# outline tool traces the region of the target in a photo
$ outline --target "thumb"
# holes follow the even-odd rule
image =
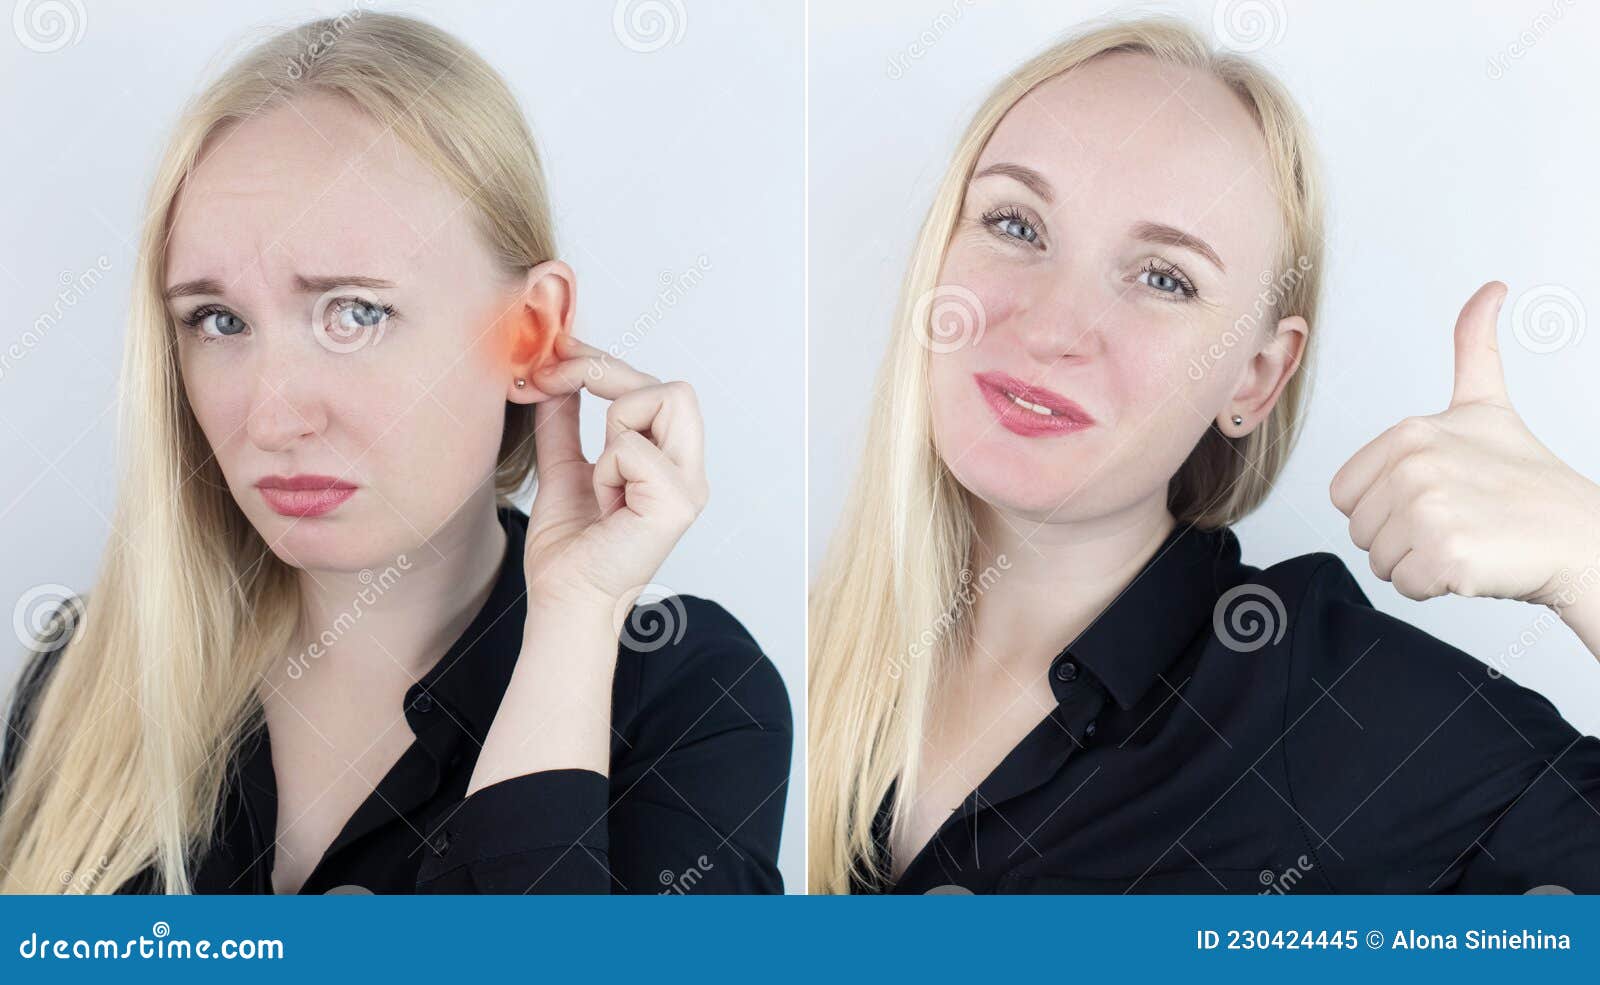
[[[1497,318],[1509,288],[1501,281],[1491,281],[1479,288],[1463,307],[1455,327],[1455,373],[1451,407],[1466,403],[1477,402],[1509,404],[1497,342]]]

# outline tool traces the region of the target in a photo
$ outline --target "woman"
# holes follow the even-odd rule
[[[576,276],[557,256],[540,162],[524,119],[503,80],[461,42],[417,20],[369,13],[285,31],[249,53],[196,99],[176,130],[150,196],[123,375],[127,460],[110,546],[85,608],[72,599],[29,663],[9,720],[0,826],[0,887],[9,892],[773,892],[791,733],[787,696],[776,671],[741,624],[714,602],[688,596],[640,599],[658,566],[707,500],[700,415],[691,388],[644,374],[571,337]],[[604,452],[591,464],[579,448],[581,390],[609,400]],[[511,504],[538,467],[531,517]]]
[[[1185,25],[1156,18],[1094,28],[1029,60],[990,95],[964,134],[924,223],[903,287],[860,475],[812,595],[810,622],[808,883],[812,892],[1001,892],[1524,891],[1548,884],[1600,890],[1600,741],[1580,737],[1547,702],[1456,650],[1372,609],[1337,556],[1320,552],[1259,569],[1243,565],[1231,526],[1264,499],[1296,435],[1316,330],[1323,255],[1320,186],[1305,123],[1283,88],[1250,61],[1215,54]],[[1331,487],[1376,572],[1408,595],[1497,595],[1551,606],[1599,654],[1600,492],[1540,447],[1505,401],[1494,344],[1494,317],[1505,288],[1495,282],[1472,297],[1457,328],[1457,399],[1444,414],[1404,422],[1353,458]]]

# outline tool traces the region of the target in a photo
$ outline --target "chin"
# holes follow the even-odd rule
[[[263,514],[249,517],[257,531],[277,557],[286,564],[302,570],[350,572],[383,567],[394,562],[396,552],[383,553],[381,537],[371,524],[353,522],[354,516],[288,517],[266,509]]]

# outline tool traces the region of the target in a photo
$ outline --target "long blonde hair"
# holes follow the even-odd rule
[[[1263,321],[1272,326],[1281,314],[1300,314],[1314,325],[1322,264],[1322,204],[1308,128],[1288,93],[1260,67],[1235,55],[1214,53],[1201,35],[1180,20],[1158,17],[1092,26],[1036,55],[994,88],[966,128],[928,210],[901,287],[888,349],[879,374],[862,463],[809,601],[808,772],[808,889],[815,893],[847,892],[852,874],[874,882],[886,878],[872,840],[872,820],[892,783],[897,789],[891,827],[904,825],[915,791],[926,708],[934,681],[969,648],[962,590],[974,543],[971,503],[934,448],[928,399],[927,327],[912,323],[930,312],[918,300],[932,295],[975,163],[1002,117],[1023,96],[1044,81],[1111,52],[1135,52],[1214,75],[1238,95],[1261,127],[1284,222],[1275,303]],[[1308,341],[1301,363],[1269,417],[1245,439],[1230,438],[1212,427],[1169,483],[1168,506],[1180,523],[1209,527],[1235,522],[1263,500],[1293,445],[1312,351]],[[928,643],[926,628],[941,627]]]
[[[341,95],[389,128],[470,203],[481,235],[509,276],[557,255],[541,163],[531,133],[511,92],[494,70],[460,41],[423,21],[358,10],[339,18],[315,21],[274,35],[243,55],[188,105],[171,138],[148,199],[121,377],[123,458],[112,532],[78,632],[62,652],[37,702],[0,819],[0,892],[111,892],[152,864],[165,892],[190,892],[193,866],[212,838],[231,756],[262,714],[256,688],[265,670],[291,646],[300,607],[295,572],[274,555],[234,502],[184,395],[173,345],[175,332],[163,301],[166,247],[173,204],[211,137],[305,93]],[[508,403],[494,486],[500,504],[522,488],[534,471],[532,406]]]

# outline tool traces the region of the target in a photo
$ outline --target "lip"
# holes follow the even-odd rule
[[[1008,374],[999,372],[974,373],[974,378],[984,398],[1002,426],[1013,433],[1026,437],[1041,437],[1072,433],[1092,427],[1096,422],[1092,415],[1070,399],[1049,389],[1029,384]],[[1049,409],[1053,413],[1046,415],[1020,406],[1007,396],[1008,392],[1026,401]]]
[[[280,515],[294,517],[315,517],[331,512],[354,495],[359,486],[327,475],[296,474],[289,476],[268,476],[258,481],[256,486],[267,505]]]

